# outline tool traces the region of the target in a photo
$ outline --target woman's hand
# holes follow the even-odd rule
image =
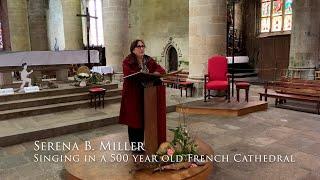
[[[160,75],[160,73],[156,71],[152,74]]]

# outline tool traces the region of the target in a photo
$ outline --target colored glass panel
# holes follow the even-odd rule
[[[272,32],[281,31],[282,27],[282,16],[275,16],[277,17],[273,17],[272,20]]]
[[[266,2],[262,3],[262,9],[261,16],[264,17],[270,16],[271,10],[271,2]]]
[[[282,15],[282,12],[283,4],[282,0],[274,0],[273,3],[273,16]]]
[[[264,32],[269,32],[270,30],[270,18],[262,18],[261,21],[261,30],[262,34]]]
[[[292,14],[292,0],[286,0],[285,5],[285,14]]]
[[[292,15],[286,15],[284,18],[284,25],[283,29],[284,31],[288,31],[292,29]]]

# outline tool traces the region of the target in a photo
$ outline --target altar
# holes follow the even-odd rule
[[[235,56],[234,59],[234,64],[236,64],[249,63],[249,57],[247,56]],[[234,58],[230,57],[227,57],[228,63],[228,64],[232,64],[232,59]]]
[[[19,66],[20,67],[22,63],[26,63],[30,66],[47,65],[51,65],[74,64],[84,64],[88,62],[87,54],[87,50],[71,50],[67,51],[36,51],[14,52],[6,52],[0,53],[0,68],[1,66],[0,72],[4,70],[3,66],[4,67],[15,67]],[[94,63],[99,63],[99,55],[98,51],[94,50],[90,50],[90,54],[91,62]]]
[[[21,66],[23,63],[27,63],[28,67],[34,70],[34,74],[37,74],[37,76],[41,77],[41,70],[51,70],[56,72],[56,79],[62,81],[66,81],[68,77],[68,69],[70,64],[86,64],[88,61],[87,50],[71,50],[69,51],[36,51],[14,52],[4,52],[0,53],[0,85],[12,84],[12,72],[17,71],[21,71]],[[90,50],[90,55],[91,63],[99,63],[99,52],[96,50]]]

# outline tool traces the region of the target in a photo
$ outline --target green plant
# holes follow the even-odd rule
[[[179,126],[173,129],[168,129],[174,133],[174,137],[171,143],[174,148],[175,146],[175,155],[182,155],[193,154],[197,154],[197,145],[194,140],[190,135],[187,130],[186,126],[182,126],[181,123]]]

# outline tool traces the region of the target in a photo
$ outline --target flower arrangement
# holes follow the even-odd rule
[[[174,133],[174,137],[172,141],[170,142],[165,142],[160,145],[158,151],[155,153],[160,157],[165,155],[169,156],[173,157],[171,158],[174,162],[176,161],[176,157],[184,157],[187,155],[196,155],[197,153],[197,145],[194,140],[189,134],[185,126],[181,125],[173,129],[169,129],[170,131]],[[187,160],[188,159],[183,159],[183,161]]]
[[[91,76],[89,74],[85,73],[80,73],[76,75],[75,78],[77,81],[82,81],[83,79],[87,79]]]
[[[154,171],[169,170],[177,170],[185,168],[189,168],[196,167],[200,165],[203,165],[203,163],[197,162],[190,162],[190,159],[187,158],[191,155],[198,155],[198,146],[195,142],[194,138],[192,138],[187,129],[185,112],[181,111],[179,114],[179,125],[177,127],[169,129],[173,134],[173,140],[170,142],[165,142],[160,145],[158,150],[156,154],[160,160],[161,160],[163,156],[167,156],[171,157],[171,162],[167,163],[160,163],[158,168],[155,168]],[[182,107],[183,103],[181,98],[173,97]],[[183,118],[182,116],[183,121],[181,123],[181,116],[180,114],[183,114]]]
[[[190,168],[194,168],[200,166],[206,165],[206,162],[193,158],[199,155],[198,149],[198,145],[193,137],[192,137],[187,129],[185,111],[181,110],[179,114],[179,124],[177,127],[168,129],[173,133],[173,137],[172,141],[162,142],[155,154],[156,160],[150,162],[138,163],[134,169],[129,172],[145,169],[153,169],[153,172],[168,170],[177,170]],[[181,102],[184,100],[178,96],[172,95],[172,99],[182,106],[185,104]],[[181,118],[181,114],[183,115]]]
[[[91,76],[87,73],[83,73],[85,72],[77,74],[74,76],[75,81],[79,82],[79,86],[82,87],[86,86],[86,80]]]

